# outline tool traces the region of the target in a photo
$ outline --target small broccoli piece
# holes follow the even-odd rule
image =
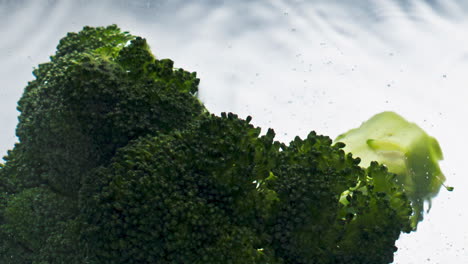
[[[430,136],[414,123],[410,123],[394,112],[384,112],[374,116],[370,119],[362,124],[359,128],[353,129],[337,137],[335,142],[342,142],[346,144],[344,151],[352,153],[361,159],[361,166],[368,167],[372,161],[377,161],[387,167],[390,172],[397,174],[395,181],[403,188],[405,193],[411,201],[414,211],[412,226],[416,230],[417,223],[423,219],[425,201],[430,203],[432,198],[437,195],[446,178],[441,171],[437,161],[444,159],[443,158],[442,152],[436,139]]]
[[[381,166],[373,163],[366,171],[357,165],[361,161],[343,153],[342,144],[332,145],[332,140],[325,136],[320,136],[312,132],[303,140],[297,137],[288,147],[284,146],[279,154],[278,166],[271,170],[275,178],[268,181],[268,187],[276,193],[278,198],[274,204],[269,224],[269,233],[273,238],[272,245],[277,255],[285,260],[285,263],[345,263],[349,264],[378,263],[391,263],[396,250],[395,243],[402,231],[408,231],[409,219],[412,211],[408,201],[398,186],[390,180],[395,176]],[[385,181],[387,186],[392,187],[388,190],[380,189],[374,184],[378,181]],[[345,198],[346,202],[340,202],[343,193],[346,193]]]
[[[360,179],[357,186],[349,189],[346,193],[345,197],[346,201],[340,212],[340,217],[345,223],[336,244],[336,250],[334,253],[336,259],[334,263],[393,263],[393,255],[397,250],[395,242],[399,237],[401,232],[411,233],[411,220],[412,208],[409,200],[401,187],[394,182],[395,174],[389,173],[386,167],[380,165],[376,162],[372,162],[370,166],[365,169],[366,177]]]

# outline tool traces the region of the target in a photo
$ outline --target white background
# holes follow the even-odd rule
[[[394,111],[420,126],[439,141],[446,158],[441,164],[449,185],[456,187],[452,194],[444,190],[434,199],[432,209],[415,233],[404,235],[396,242],[399,248],[394,263],[402,264],[439,263],[468,264],[468,207],[464,205],[468,199],[466,169],[468,123],[468,6],[461,5],[463,1],[343,0],[290,1],[285,0],[257,1],[237,0],[225,1],[207,0],[193,1],[171,0],[147,1],[92,1],[0,0],[0,155],[5,155],[16,141],[15,130],[17,119],[16,103],[28,81],[32,80],[31,69],[53,54],[59,39],[70,31],[79,31],[84,25],[103,26],[114,23],[133,34],[147,38],[157,58],[172,58],[178,67],[197,72],[201,80],[201,99],[212,113],[233,111],[243,117],[251,115],[256,126],[275,128],[278,140],[287,142],[297,135],[304,137],[312,130],[332,137],[358,126],[374,114],[387,110]]]

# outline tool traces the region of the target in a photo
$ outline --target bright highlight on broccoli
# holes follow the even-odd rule
[[[40,65],[34,71],[35,79],[29,83],[18,103],[20,115],[16,132],[19,140],[0,165],[0,263],[89,263],[94,264],[115,263],[276,264],[309,263],[332,264],[392,263],[396,242],[401,232],[410,232],[415,228],[413,209],[419,210],[416,198],[427,199],[435,195],[443,179],[436,161],[441,157],[437,142],[422,132],[412,130],[396,117],[387,121],[393,125],[392,137],[366,130],[350,132],[340,137],[348,146],[312,132],[304,139],[297,137],[288,144],[277,142],[272,128],[261,136],[261,129],[250,124],[251,117],[243,119],[231,113],[216,116],[208,112],[196,96],[199,82],[194,73],[174,68],[172,60],[155,58],[144,39],[130,34],[113,25],[108,27],[86,27],[78,33],[70,33],[61,40],[51,61]],[[429,172],[429,180],[421,179],[419,172],[424,169]],[[384,118],[379,127],[387,123]]]
[[[444,159],[443,158],[442,152],[436,139],[428,135],[417,125],[409,122],[394,112],[384,112],[374,116],[370,119],[362,124],[359,128],[353,129],[337,137],[335,141],[346,143],[344,150],[353,154],[361,159],[361,167],[368,167],[372,161],[377,161],[387,167],[390,172],[397,174],[395,181],[402,187],[405,193],[411,201],[414,212],[412,219],[412,227],[416,230],[417,223],[423,219],[424,207],[424,202],[428,202],[430,207],[431,199],[437,195],[446,178],[441,171],[437,161]],[[446,187],[450,191],[454,189],[451,187]]]

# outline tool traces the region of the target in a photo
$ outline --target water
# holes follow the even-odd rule
[[[444,152],[445,160],[441,165],[448,179],[447,184],[456,187],[453,193],[442,192],[433,202],[431,211],[415,233],[402,236],[397,245],[399,249],[394,261],[399,264],[426,263],[468,263],[468,226],[468,211],[462,203],[467,200],[464,161],[468,128],[466,123],[468,92],[465,86],[468,82],[468,38],[466,34],[468,23],[468,5],[463,1],[390,1],[386,0],[364,1],[325,0],[305,1],[218,1],[214,0],[192,1],[173,0],[147,1],[56,1],[0,0],[0,135],[0,151],[4,155],[16,140],[14,132],[17,121],[16,103],[28,81],[32,79],[31,70],[37,64],[48,60],[60,38],[70,31],[78,31],[85,25],[99,26],[115,23],[134,34],[146,37],[157,57],[173,59],[178,67],[198,72],[201,82],[201,97],[210,111],[216,113],[231,111],[243,116],[252,115],[254,124],[275,129],[279,140],[288,141],[296,135],[304,136],[311,130],[334,137],[350,128],[355,127],[374,114],[386,110],[395,111],[419,125],[438,140]]]

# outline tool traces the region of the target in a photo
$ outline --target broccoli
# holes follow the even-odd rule
[[[29,83],[18,103],[20,114],[17,132],[19,140],[0,165],[0,262],[16,264],[25,263],[240,263],[284,264],[295,263],[346,264],[391,263],[396,250],[395,243],[401,232],[413,232],[414,193],[398,182],[409,176],[392,173],[393,167],[378,159],[385,166],[374,161],[353,157],[364,153],[348,153],[348,146],[312,132],[304,139],[297,137],[288,144],[277,142],[272,128],[262,135],[260,128],[252,125],[250,116],[243,119],[232,113],[210,114],[197,97],[199,80],[194,73],[174,68],[172,60],[155,58],[144,39],[121,31],[115,24],[107,27],[85,27],[78,33],[70,33],[61,40],[51,61],[40,65],[34,72],[36,79]]]

